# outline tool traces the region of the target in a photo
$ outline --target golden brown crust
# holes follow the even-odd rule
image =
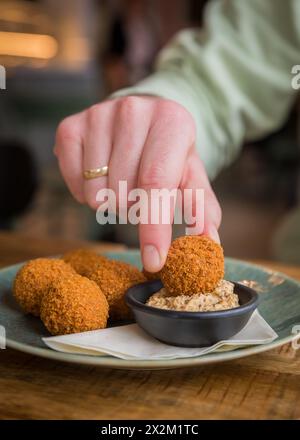
[[[75,274],[68,278],[57,279],[52,285],[46,294],[43,296],[41,304],[41,318],[48,331],[53,335],[60,335],[87,331],[106,328],[108,316],[108,304],[106,299],[97,284],[87,278]]]
[[[96,282],[106,297],[109,305],[109,315],[112,320],[124,320],[133,318],[131,312],[125,302],[124,296],[127,289],[132,286],[146,281],[145,276],[134,266],[124,262],[110,260],[110,264],[103,265],[97,269],[98,270],[91,275],[91,279]]]
[[[77,273],[83,276],[89,277],[92,272],[96,271],[99,265],[104,264],[109,260],[105,257],[91,250],[83,248],[81,248],[69,252],[63,255],[63,260],[72,266]]]
[[[58,278],[71,276],[75,274],[75,272],[73,268],[62,260],[58,259],[39,258],[28,262],[18,271],[14,282],[13,291],[15,298],[18,303],[26,313],[30,313],[39,317],[41,300],[43,296],[48,290],[52,282]]]
[[[166,262],[161,271],[161,279],[164,285],[172,295],[189,295],[196,294],[200,292],[210,292],[214,290],[217,284],[224,276],[224,257],[222,247],[208,237],[203,236],[186,236],[180,237],[173,241],[169,250]]]
[[[146,279],[150,281],[155,280],[159,280],[161,276],[160,271],[158,272],[149,272],[147,271],[143,268],[142,272],[146,278]]]

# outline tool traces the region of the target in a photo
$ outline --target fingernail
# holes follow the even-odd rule
[[[150,272],[155,272],[161,269],[161,260],[160,255],[157,249],[154,245],[145,245],[143,249],[142,257],[143,259],[143,264],[146,270]]]
[[[220,238],[218,232],[216,228],[211,228],[208,235],[209,235],[212,240],[219,244],[220,244]]]

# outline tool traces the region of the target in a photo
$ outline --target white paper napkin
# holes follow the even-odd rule
[[[235,349],[241,346],[249,345],[266,344],[272,342],[278,336],[275,332],[256,310],[247,324],[238,334],[227,340],[220,341],[212,346],[200,348],[186,348],[171,346],[160,342],[143,331],[137,324],[133,324],[99,330],[67,335],[43,338],[44,343],[49,347],[55,350],[68,353],[92,355],[109,355],[123,359],[132,360],[150,360],[183,358],[200,356],[215,351],[226,351]]]

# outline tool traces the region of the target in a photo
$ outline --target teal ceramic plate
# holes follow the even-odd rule
[[[41,338],[49,335],[38,318],[23,314],[15,302],[11,292],[12,283],[16,273],[21,265],[16,265],[0,270],[0,324],[6,328],[6,346],[35,355],[47,358],[69,362],[122,369],[163,369],[185,367],[224,361],[239,358],[266,351],[284,344],[294,339],[293,327],[300,324],[300,283],[280,273],[274,272],[264,268],[232,259],[226,259],[226,278],[235,281],[242,282],[256,289],[261,296],[260,300],[259,311],[266,320],[279,335],[278,339],[269,344],[236,349],[232,351],[212,353],[195,358],[168,360],[141,361],[123,360],[108,356],[94,356],[70,354],[53,351],[44,345]],[[109,253],[109,257],[129,262],[141,267],[140,257],[138,251],[129,251],[120,253]]]

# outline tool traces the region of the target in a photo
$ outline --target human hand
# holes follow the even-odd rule
[[[118,197],[118,183],[122,180],[127,181],[128,192],[136,187],[147,190],[165,188],[170,189],[199,188],[204,190],[204,228],[199,232],[209,236],[219,242],[218,230],[221,220],[221,209],[209,182],[204,166],[195,149],[195,127],[193,119],[189,112],[176,102],[156,97],[140,96],[128,96],[99,103],[82,112],[66,118],[60,124],[57,131],[55,151],[61,172],[68,187],[75,198],[82,203],[87,203],[93,210],[98,208],[96,194],[102,188],[112,188]],[[146,270],[152,273],[160,270],[165,261],[171,240],[172,228],[171,224],[139,224],[139,234],[143,263]],[[109,165],[109,175],[91,180],[83,180],[83,170],[98,168]]]

